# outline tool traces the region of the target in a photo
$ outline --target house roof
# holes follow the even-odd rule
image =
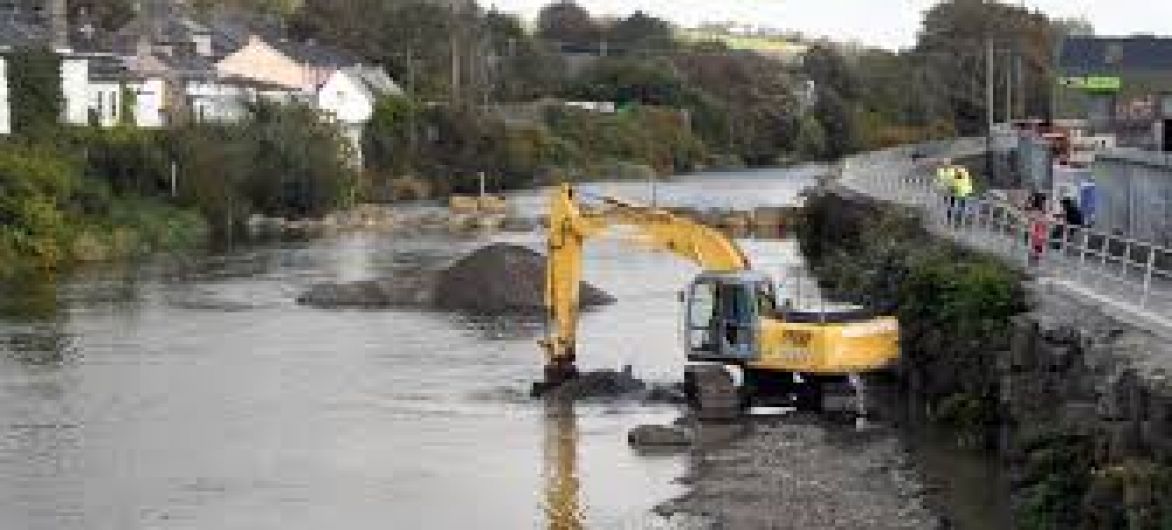
[[[349,52],[312,41],[301,42],[285,39],[264,39],[267,43],[280,52],[300,63],[321,67],[339,68],[361,64],[361,59]]]
[[[397,94],[401,94],[404,92],[387,73],[384,68],[371,67],[360,65],[356,65],[340,69],[341,72],[351,77],[374,96]]]
[[[48,29],[41,25],[34,22],[13,16],[0,17],[0,47],[17,48],[38,45],[45,45],[50,42]]]
[[[1062,44],[1058,62],[1060,69],[1067,73],[1086,74],[1119,71],[1172,71],[1172,38],[1161,38],[1150,36],[1120,37],[1103,37],[1073,36],[1065,39]]]
[[[252,89],[263,92],[277,92],[296,93],[297,91],[283,85],[254,79],[241,76],[225,76],[218,79],[219,83],[226,85]]]

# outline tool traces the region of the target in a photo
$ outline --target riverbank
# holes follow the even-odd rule
[[[874,426],[865,430],[792,413],[783,417],[748,419],[742,426],[696,425],[698,441],[692,451],[688,473],[679,480],[690,489],[685,495],[661,505],[655,511],[673,521],[678,517],[706,528],[752,529],[761,528],[822,529],[940,529],[943,520],[931,509],[930,489],[925,486],[897,431],[888,426]]]
[[[1167,340],[1088,301],[1076,299],[1031,277],[1030,272],[928,235],[914,211],[874,200],[831,186],[810,195],[801,237],[804,253],[822,284],[837,296],[877,310],[899,314],[905,355],[897,371],[901,399],[911,420],[930,423],[950,431],[957,444],[982,450],[1002,463],[1010,483],[1002,498],[1013,509],[1013,527],[1028,529],[1091,527],[1161,528],[1172,521],[1172,448],[1172,390],[1166,379],[1172,368]]]

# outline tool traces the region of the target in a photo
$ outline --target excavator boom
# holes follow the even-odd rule
[[[542,343],[546,356],[546,383],[555,384],[574,375],[575,348],[579,309],[579,291],[582,278],[582,253],[585,242],[616,226],[628,226],[639,230],[653,248],[669,251],[700,266],[707,271],[735,272],[749,269],[749,261],[739,247],[723,234],[711,228],[662,210],[609,197],[599,197],[597,208],[581,208],[574,187],[562,185],[554,189],[550,204],[546,298],[548,333]]]

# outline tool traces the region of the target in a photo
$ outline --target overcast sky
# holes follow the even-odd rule
[[[639,9],[682,25],[693,26],[700,22],[735,21],[789,30],[797,30],[813,36],[828,36],[838,40],[852,40],[871,45],[893,48],[907,47],[913,43],[924,11],[936,2],[932,0],[576,0],[595,14],[625,15]],[[1014,0],[1011,2],[1041,9],[1052,16],[1085,18],[1091,21],[1100,35],[1127,35],[1137,33],[1172,34],[1172,2],[1164,0]],[[550,0],[481,0],[482,5],[520,14],[531,19]]]

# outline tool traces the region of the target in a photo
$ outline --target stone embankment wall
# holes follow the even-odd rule
[[[981,445],[1000,454],[1012,479],[1011,500],[1018,528],[1172,528],[1172,346],[1172,342],[1034,282],[1027,272],[934,238],[922,228],[914,212],[841,190],[825,189],[810,196],[798,237],[814,272],[831,292],[886,313],[899,314],[903,331],[903,361],[896,371],[898,385],[914,417],[951,427],[960,443]]]

